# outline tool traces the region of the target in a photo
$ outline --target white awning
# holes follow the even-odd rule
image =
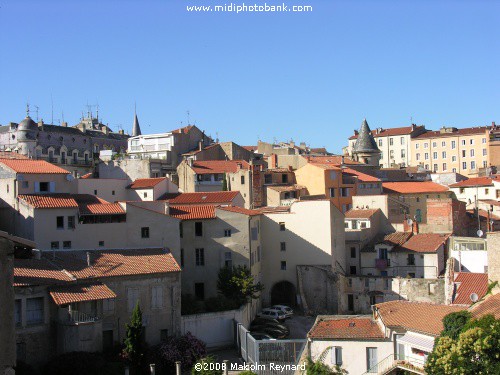
[[[408,332],[405,335],[397,339],[397,343],[404,344],[408,345],[417,349],[427,352],[432,352],[434,344],[434,339],[428,336],[426,337]]]

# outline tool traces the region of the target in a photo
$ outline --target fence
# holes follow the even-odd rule
[[[256,340],[242,324],[238,324],[237,337],[240,350],[241,356],[245,362],[252,367],[252,371],[260,375],[273,375],[277,374],[284,375],[293,375],[297,371],[291,366],[299,365],[299,361],[306,346],[306,340]]]

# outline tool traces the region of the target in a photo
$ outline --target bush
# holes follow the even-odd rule
[[[204,312],[204,305],[202,301],[200,301],[196,300],[193,296],[188,294],[189,295],[181,295],[181,314],[183,315],[187,315],[196,314]]]
[[[442,337],[446,336],[456,340],[464,327],[471,319],[471,313],[468,311],[460,311],[452,313],[447,315],[442,319],[444,328],[441,334],[441,338]]]
[[[170,337],[165,341],[154,348],[152,355],[153,356],[152,360],[157,366],[157,374],[171,374],[175,373],[175,361],[181,361],[183,371],[190,370],[197,361],[206,355],[206,347],[204,343],[189,332],[187,334],[179,337]]]
[[[78,352],[69,352],[53,357],[44,367],[43,374],[48,375],[65,375],[69,374],[76,375],[122,375],[124,372],[124,365],[121,363],[106,362],[104,358],[100,353]]]

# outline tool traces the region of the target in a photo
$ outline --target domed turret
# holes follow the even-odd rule
[[[352,151],[354,160],[361,162],[368,165],[378,166],[380,161],[381,153],[375,141],[368,124],[365,118],[359,132],[358,137]]]
[[[29,140],[35,140],[36,138],[36,134],[38,130],[38,126],[36,122],[33,121],[30,116],[28,116],[20,122],[17,128],[18,136],[18,141]]]

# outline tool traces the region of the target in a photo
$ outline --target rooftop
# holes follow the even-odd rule
[[[186,206],[178,206],[170,207],[169,215],[175,218],[182,220],[209,219],[212,219],[216,217],[215,210],[215,205],[188,205]]]
[[[347,169],[343,169],[343,173],[344,173],[356,176],[359,181],[364,182],[382,182],[379,178],[366,174],[350,168],[345,168]]]
[[[426,334],[437,337],[443,329],[442,319],[450,313],[465,310],[466,306],[460,306],[436,304],[421,302],[395,301],[391,301],[378,304],[374,307],[379,314],[384,325],[388,327],[400,327],[410,331]]]
[[[318,317],[318,318],[314,325],[308,333],[308,338],[319,339],[363,339],[380,340],[385,338],[384,334],[376,322],[369,316],[363,316],[341,317],[330,316],[328,317]]]
[[[345,214],[345,218],[365,219],[369,219],[370,218],[378,211],[380,211],[380,209],[376,208],[378,209],[352,209],[346,212]]]
[[[126,188],[133,189],[143,189],[152,188],[158,184],[166,179],[166,177],[162,177],[160,178],[149,178],[137,179],[133,182]]]
[[[261,214],[261,212],[257,210],[253,210],[240,207],[232,206],[219,206],[221,207],[217,207],[217,209],[229,212],[237,213],[242,214],[249,216],[256,216]]]
[[[412,236],[404,243],[395,249],[392,250],[411,251],[421,253],[426,253],[435,252],[447,241],[451,234],[424,233],[420,233]]]
[[[250,167],[249,163],[243,160],[211,160],[207,161],[194,161],[191,168],[193,169],[196,174],[211,174],[234,173],[240,169],[244,169],[248,170]]]
[[[490,295],[486,296],[483,300],[471,306],[469,309],[475,318],[490,314],[494,315],[496,319],[500,319],[500,293],[496,293],[498,294]]]
[[[498,180],[495,175],[495,177],[480,177],[470,178],[466,180],[461,181],[457,183],[450,185],[450,188],[468,187],[485,186],[492,186],[493,184],[493,180]]]
[[[422,134],[415,137],[416,140],[433,138],[440,137],[461,136],[468,135],[481,134],[485,134],[489,127],[472,127],[468,128],[464,128],[460,129],[454,128],[447,128],[452,131],[440,131],[442,130],[434,131],[428,131]]]
[[[166,194],[160,198],[167,200],[171,206],[175,205],[208,204],[232,204],[233,200],[241,193],[238,191],[222,191],[218,192],[206,192],[184,193],[180,193]]]
[[[116,294],[107,286],[101,283],[92,283],[94,284],[78,285],[63,285],[55,286],[50,288],[50,294],[55,303],[59,306],[77,302],[88,301],[92,301],[112,298],[116,298]]]
[[[473,293],[477,294],[479,299],[483,298],[486,294],[488,290],[488,274],[484,273],[457,272],[454,276],[455,290],[453,304],[462,304],[469,305],[473,303],[470,297]]]
[[[70,174],[67,170],[63,169],[43,160],[21,159],[11,159],[7,158],[5,159],[0,159],[0,163],[17,173],[30,174]]]
[[[392,136],[409,135],[415,130],[424,128],[424,125],[414,126],[398,127],[386,129],[381,128],[375,129],[371,131],[373,138]],[[358,138],[358,134],[355,134],[349,138],[349,140],[353,140]]]
[[[296,185],[268,185],[267,187],[272,190],[274,190],[280,192],[284,192],[295,191],[299,190],[306,189],[306,187],[302,185],[298,185],[294,184]]]
[[[343,160],[345,165],[358,165],[363,163],[357,162],[347,157],[343,157],[342,155],[338,155],[318,156],[308,155],[306,158],[309,163],[316,164],[324,164],[338,166],[342,165],[342,158]]]
[[[125,214],[125,210],[117,203],[112,203],[108,202],[103,199],[93,195],[87,194],[78,194],[55,193],[51,194],[37,194],[19,195],[18,198],[34,208],[43,209],[74,208],[78,208],[81,215],[104,215]]]
[[[434,193],[442,193],[448,191],[448,187],[441,185],[431,181],[408,181],[406,182],[383,182],[382,187],[383,185],[384,192],[391,194],[391,193],[404,194],[411,194]]]

